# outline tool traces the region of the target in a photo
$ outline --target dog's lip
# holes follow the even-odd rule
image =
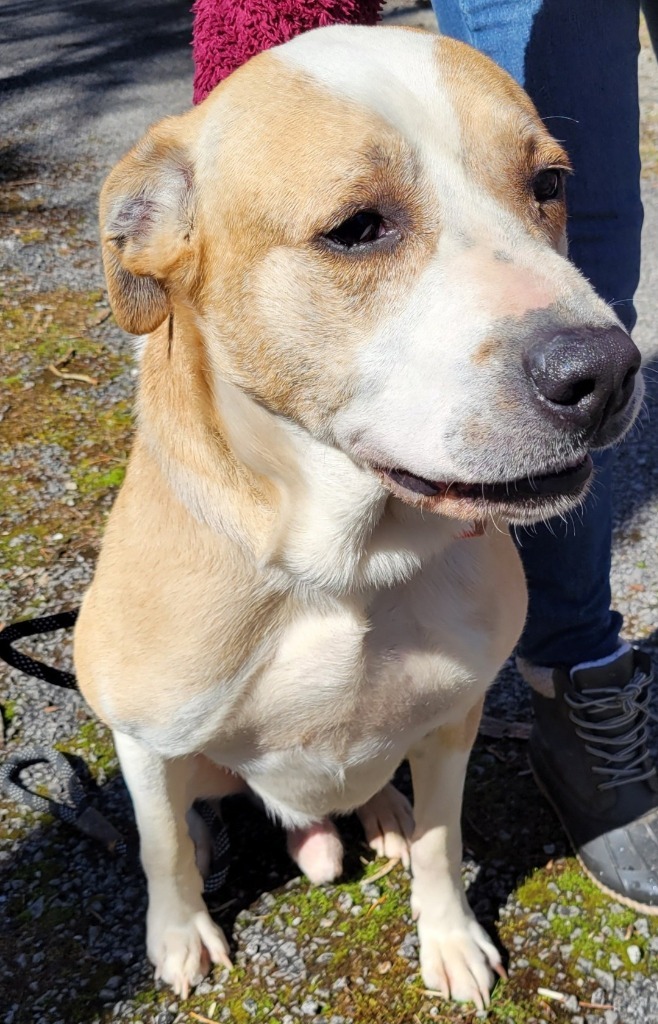
[[[593,467],[591,457],[587,454],[577,461],[550,472],[503,481],[475,483],[468,483],[456,481],[432,481],[402,469],[377,469],[381,478],[395,487],[396,493],[408,492],[410,500],[434,499],[442,500],[477,501],[491,505],[502,504],[506,505],[527,503],[558,496],[577,495],[584,487],[591,474]]]

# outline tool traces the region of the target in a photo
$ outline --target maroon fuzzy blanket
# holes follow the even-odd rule
[[[194,6],[193,51],[195,68],[194,85],[194,103],[200,103],[216,84],[252,56],[312,28],[339,23],[375,24],[378,20],[383,0],[195,0]]]

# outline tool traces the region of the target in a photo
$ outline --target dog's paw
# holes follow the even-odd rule
[[[460,924],[454,927],[419,923],[420,952],[420,963],[422,979],[427,988],[440,993],[444,998],[473,1003],[482,1011],[489,1005],[491,992],[496,974],[506,976],[499,953],[487,934],[473,918],[464,917]]]
[[[168,924],[158,929],[149,927],[149,957],[155,966],[155,976],[171,986],[178,996],[186,998],[191,990],[205,977],[212,963],[231,967],[228,944],[221,929],[214,924],[207,912],[203,910],[193,913],[185,923]]]
[[[328,818],[304,829],[292,829],[288,831],[287,846],[289,854],[313,884],[323,884],[334,881],[341,875],[343,862],[343,845],[335,826]]]
[[[413,810],[407,799],[393,784],[389,783],[356,811],[363,826],[367,842],[379,857],[399,859],[407,869],[410,865],[410,846],[414,828]]]

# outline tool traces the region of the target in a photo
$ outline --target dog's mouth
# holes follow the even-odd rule
[[[593,469],[591,457],[587,454],[579,460],[552,472],[503,481],[475,483],[431,481],[402,469],[379,469],[380,478],[395,495],[405,502],[461,519],[481,519],[489,513],[496,512],[511,521],[525,521],[531,518],[542,518],[542,512],[551,515],[576,503],[585,493]]]

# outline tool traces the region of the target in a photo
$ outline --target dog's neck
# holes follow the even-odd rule
[[[308,588],[336,596],[389,587],[411,576],[459,535],[465,525],[440,516],[426,516],[391,497],[373,473],[356,465],[344,453],[318,440],[286,418],[276,415],[212,370],[202,335],[190,312],[174,316],[173,330],[167,322],[146,340],[140,375],[138,430],[158,462],[170,488],[195,518],[240,546],[261,568],[284,586]]]

